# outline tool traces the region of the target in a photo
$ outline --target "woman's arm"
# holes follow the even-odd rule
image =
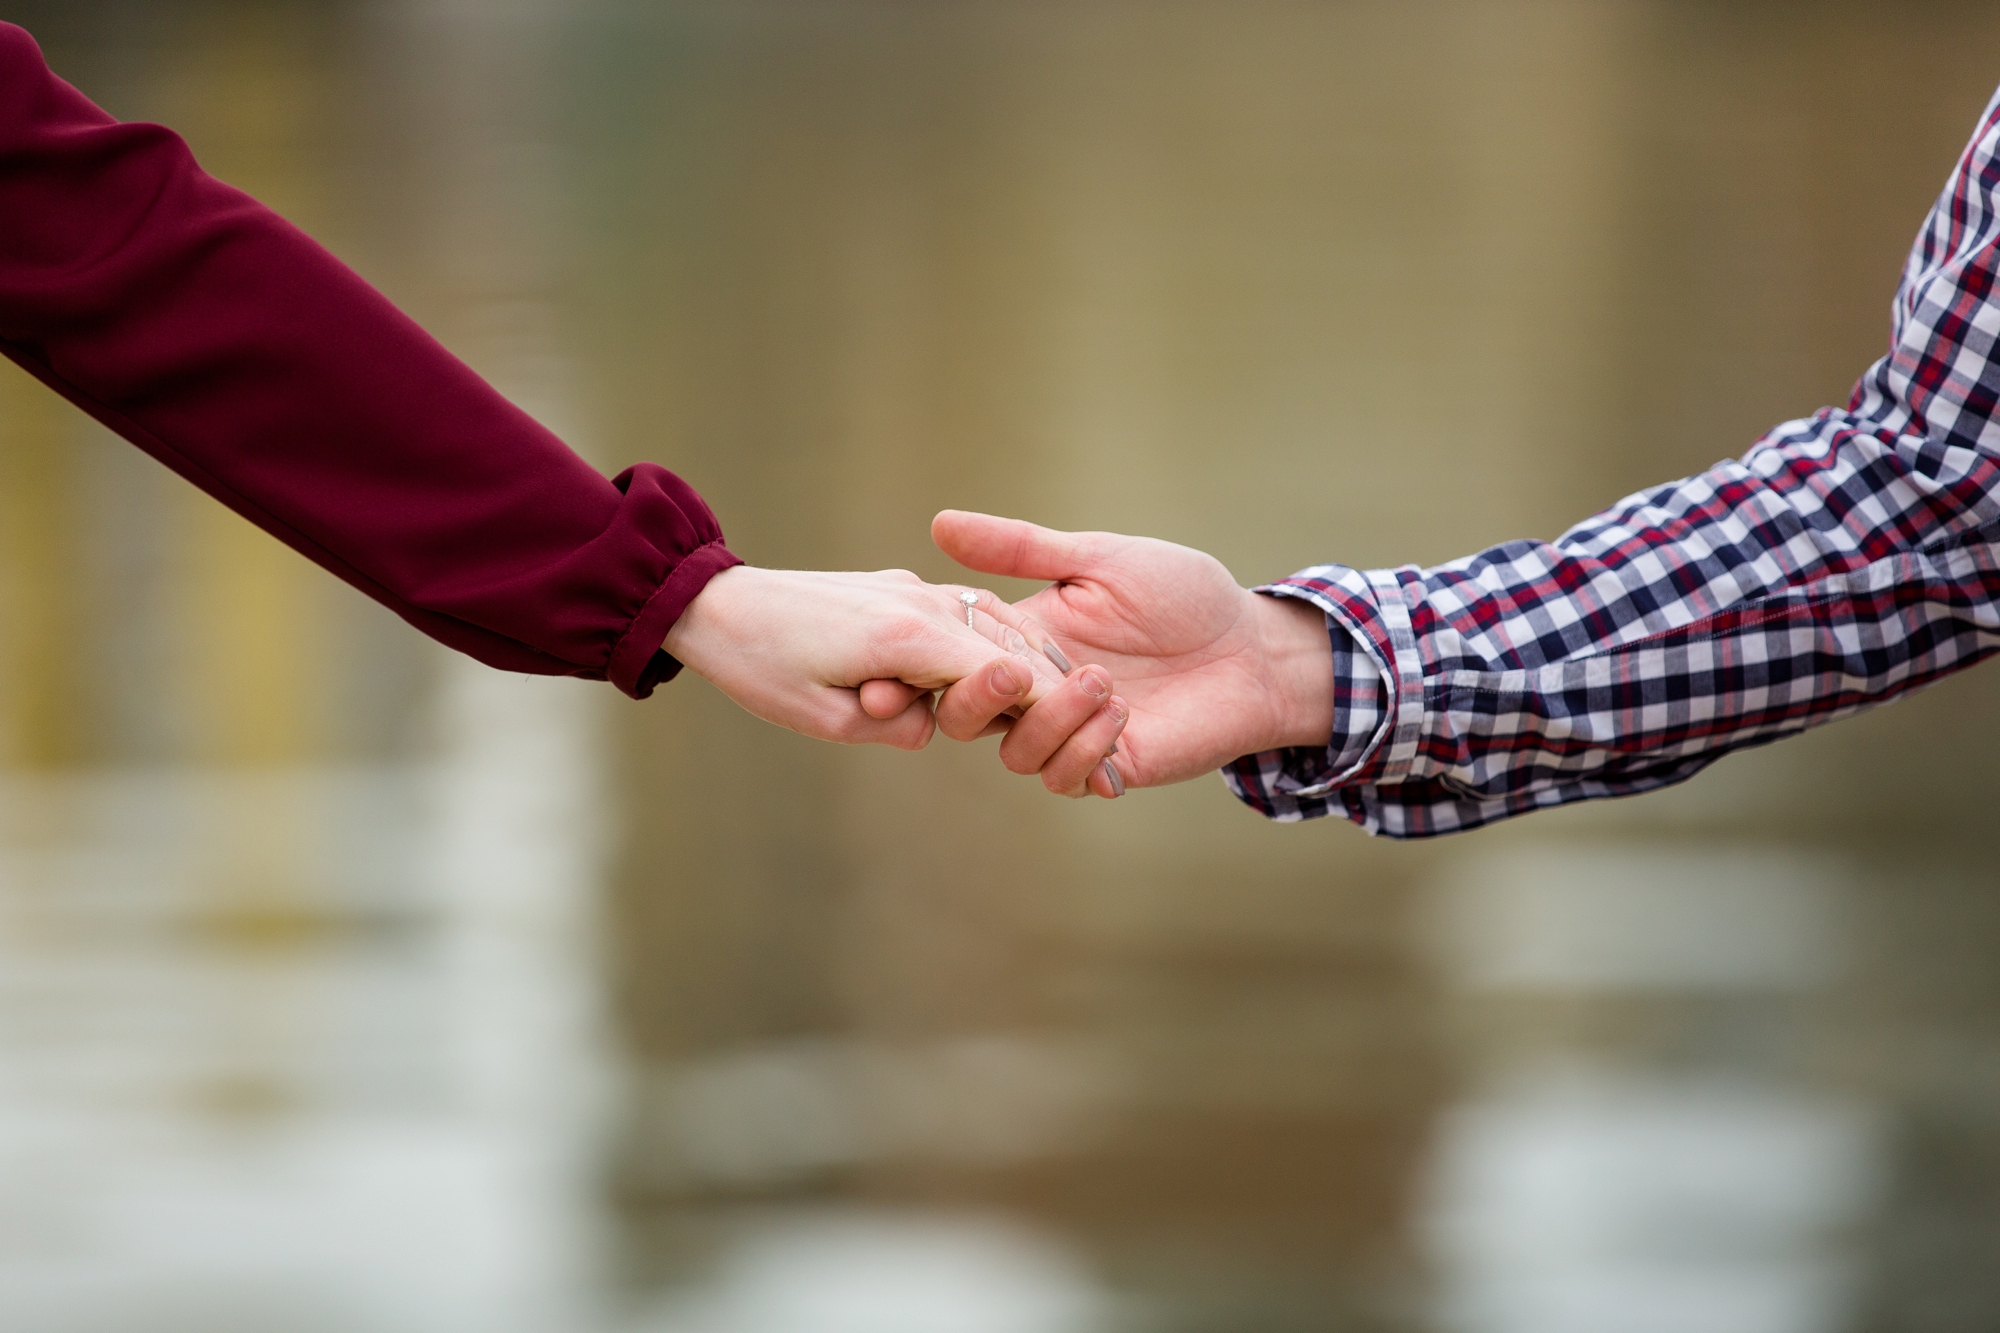
[[[319,245],[251,198],[205,175],[177,135],[156,125],[120,124],[50,72],[26,31],[0,23],[0,352],[223,503],[446,644],[502,669],[607,680],[641,699],[681,667],[662,647],[668,633],[693,667],[758,716],[820,738],[920,748],[935,730],[928,691],[947,687],[945,715],[980,730],[1036,705],[1060,680],[1041,660],[994,649],[1000,628],[981,612],[973,629],[955,590],[931,587],[906,574],[803,574],[749,569],[714,583],[740,564],[701,497],[671,471],[643,462],[609,481],[484,382]],[[1036,714],[1044,728],[1063,710]]]
[[[50,72],[26,31],[0,23],[0,351],[72,402],[240,514],[443,642],[504,670],[606,679],[639,698],[678,668],[659,647],[667,630],[715,574],[736,564],[713,515],[693,489],[666,469],[644,462],[609,481],[483,381],[318,244],[246,195],[205,175],[179,137],[158,125],[120,124]]]

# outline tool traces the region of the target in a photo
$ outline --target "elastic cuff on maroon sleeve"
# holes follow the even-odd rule
[[[677,675],[682,664],[660,649],[666,633],[714,575],[744,562],[717,540],[694,549],[675,567],[636,616],[613,649],[605,672],[611,683],[634,699],[645,699],[655,687]]]

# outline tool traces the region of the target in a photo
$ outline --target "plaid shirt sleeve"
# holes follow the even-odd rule
[[[1649,791],[1685,780],[1726,752],[1771,742],[1900,696],[2000,648],[2000,357],[2000,93],[1995,96],[1911,252],[1893,308],[1891,350],[1859,381],[1847,406],[1777,426],[1740,459],[1629,497],[1550,542],[1516,541],[1431,569],[1314,567],[1258,591],[1310,600],[1326,613],[1334,642],[1336,723],[1330,746],[1246,755],[1224,770],[1225,781],[1244,802],[1279,821],[1339,813],[1372,832],[1401,838],[1456,832],[1543,807]]]

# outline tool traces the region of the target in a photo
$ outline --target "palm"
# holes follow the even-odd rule
[[[994,574],[1043,569],[1030,575],[1061,580],[1017,604],[1017,609],[1041,624],[1079,667],[1090,661],[1107,669],[1132,712],[1120,741],[1130,785],[1154,786],[1186,780],[1213,769],[1243,753],[1244,739],[1269,730],[1267,693],[1255,672],[1255,630],[1249,616],[1249,597],[1218,561],[1198,551],[1151,539],[1079,533],[1060,574],[1018,551],[994,550],[957,529],[939,530],[940,544],[962,562]]]

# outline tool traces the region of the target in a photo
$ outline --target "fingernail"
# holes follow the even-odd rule
[[[1023,687],[1005,661],[995,662],[989,675],[991,684],[997,694],[1009,697],[1021,694]]]
[[[1010,628],[1006,632],[1004,644],[1008,651],[1018,654],[1027,654],[1029,650],[1029,645],[1023,636],[1017,631]]]
[[[1079,688],[1091,699],[1103,699],[1109,694],[1110,684],[1100,673],[1087,669],[1078,679]]]
[[[1114,743],[1107,753],[1107,757],[1114,756],[1119,753],[1119,747]]]
[[[1100,764],[1112,789],[1114,797],[1122,797],[1126,790],[1124,782],[1116,766],[1107,758]]]
[[[1129,709],[1124,700],[1114,696],[1105,706],[1105,712],[1111,721],[1121,726],[1125,723],[1129,715]]]
[[[1073,669],[1070,662],[1053,641],[1044,641],[1043,651],[1052,663],[1061,671],[1066,674]]]

